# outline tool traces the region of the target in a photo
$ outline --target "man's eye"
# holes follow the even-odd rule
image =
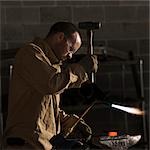
[[[71,47],[70,46],[70,51],[73,52],[73,48]]]

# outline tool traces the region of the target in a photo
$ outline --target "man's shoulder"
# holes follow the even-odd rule
[[[25,54],[32,53],[36,50],[32,47],[34,46],[32,46],[28,43],[24,45],[20,48],[18,50],[16,55],[20,55]]]

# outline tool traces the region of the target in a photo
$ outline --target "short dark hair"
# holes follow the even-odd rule
[[[78,29],[73,23],[69,22],[59,22],[55,23],[55,24],[51,26],[49,33],[47,35],[48,38],[49,36],[59,32],[63,32],[64,33],[66,37],[68,37],[75,32],[78,32],[80,34],[79,30]]]

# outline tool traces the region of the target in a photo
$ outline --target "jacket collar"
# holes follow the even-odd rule
[[[33,41],[33,43],[40,47],[45,54],[49,59],[52,64],[58,64],[62,62],[56,57],[56,56],[50,47],[47,42],[42,39],[37,37],[37,39],[36,37]]]

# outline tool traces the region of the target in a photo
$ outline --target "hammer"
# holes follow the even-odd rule
[[[79,25],[78,25],[80,29],[88,30],[87,31],[87,43],[88,45],[87,50],[87,54],[93,55],[94,54],[93,45],[93,34],[94,34],[93,30],[99,29],[101,27],[101,23],[97,22],[79,22]],[[91,81],[93,84],[95,79],[94,78],[94,73],[92,73],[91,80],[93,81]]]

